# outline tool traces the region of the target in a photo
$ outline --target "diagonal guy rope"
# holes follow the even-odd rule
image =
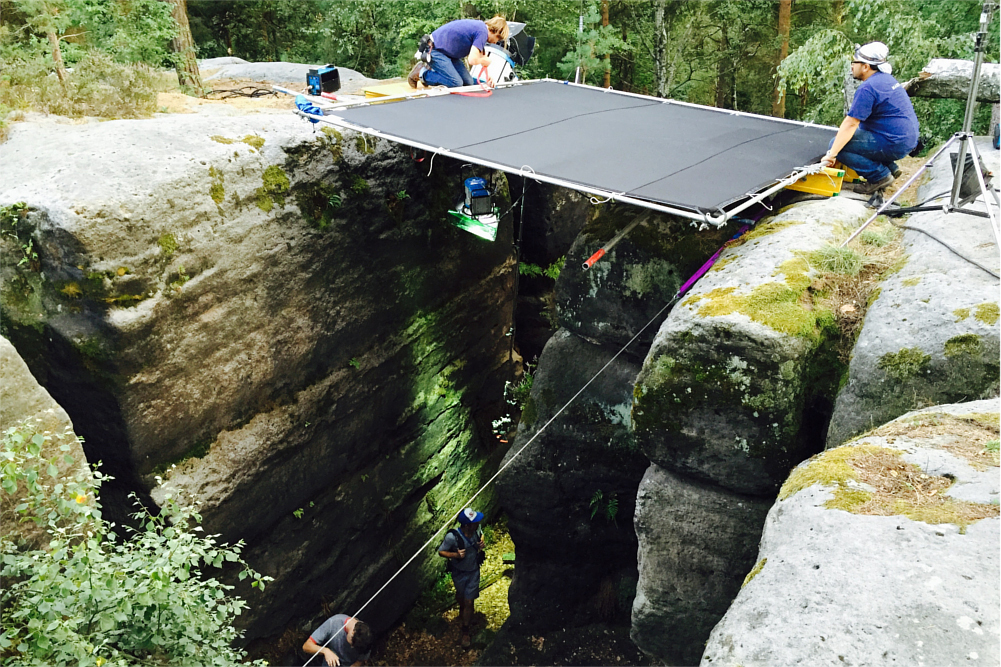
[[[579,389],[530,439],[515,452],[505,464],[500,467],[494,475],[483,484],[477,492],[461,505],[462,508],[469,507],[472,503],[504,470],[510,466],[519,455],[551,424],[652,324],[680,298],[715,262],[725,248],[741,235],[748,230],[749,226],[744,226],[732,240],[726,243],[687,281],[682,285],[674,296]],[[431,544],[436,540],[439,534],[458,519],[459,510],[420,547],[352,616],[356,617],[400,574]],[[343,625],[320,648],[322,649],[345,630]],[[308,665],[319,652],[311,656],[303,665]]]

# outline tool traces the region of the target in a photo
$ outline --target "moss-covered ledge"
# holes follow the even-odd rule
[[[865,217],[865,209],[854,202],[829,200],[793,206],[763,223],[737,245],[726,250],[723,265],[708,273],[672,312],[659,331],[635,385],[632,418],[637,439],[650,459],[660,466],[716,483],[738,492],[764,495],[775,492],[792,466],[822,446],[822,436],[845,365],[838,351],[842,334],[828,297],[831,287],[820,254],[843,229],[857,224]]]

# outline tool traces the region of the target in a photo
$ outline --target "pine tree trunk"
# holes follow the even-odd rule
[[[656,97],[667,97],[667,32],[664,20],[665,0],[656,0],[654,8],[654,74],[656,93]]]
[[[734,86],[734,74],[733,65],[729,53],[730,48],[727,24],[722,24],[721,29],[721,35],[719,49],[724,54],[717,62],[717,80],[715,105],[717,108],[732,109],[734,106],[732,102],[732,93]]]
[[[65,87],[66,81],[66,72],[58,37],[55,32],[49,31],[47,36],[52,48],[52,56],[56,69],[56,73],[61,85]]]
[[[609,24],[609,0],[602,0],[601,5],[601,25],[606,28]],[[608,88],[611,86],[610,81],[610,53],[604,54],[605,68],[603,82],[603,87]]]
[[[792,0],[780,0],[778,18],[778,35],[781,41],[776,67],[788,56],[790,31],[791,8]],[[780,90],[778,78],[776,75],[773,92],[772,115],[776,117],[785,117],[785,91]]]
[[[180,85],[189,88],[199,97],[203,96],[203,86],[197,62],[195,47],[186,11],[186,0],[168,0],[172,6],[172,16],[178,24],[178,33],[171,41],[171,50],[178,55],[175,65]]]

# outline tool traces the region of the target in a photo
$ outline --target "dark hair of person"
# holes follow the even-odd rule
[[[361,620],[355,623],[352,639],[352,647],[363,653],[369,651],[373,643],[373,634],[369,626]]]

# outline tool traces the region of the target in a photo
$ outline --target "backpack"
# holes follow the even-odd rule
[[[454,534],[458,544],[468,545],[468,542],[458,529],[454,528],[448,531],[448,533]],[[477,550],[477,563],[480,567],[485,561],[485,551]],[[445,567],[446,572],[450,574],[453,572],[453,559],[449,558],[446,558]],[[477,537],[480,534],[478,530]]]
[[[426,34],[420,38],[418,52],[414,55],[419,61],[424,63],[429,67],[431,63],[431,52],[433,49],[433,42],[430,35]]]

